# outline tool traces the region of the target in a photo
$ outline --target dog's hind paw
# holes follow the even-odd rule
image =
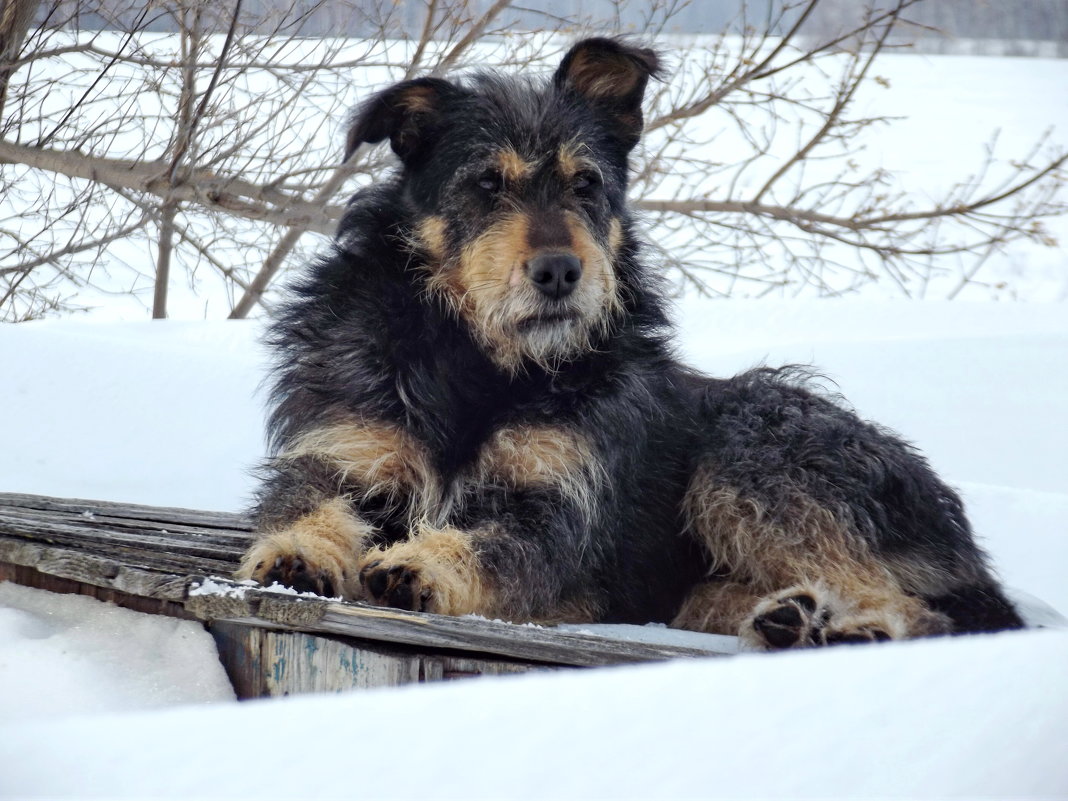
[[[823,603],[818,593],[811,591],[792,591],[762,602],[744,627],[743,636],[750,644],[765,649],[781,649],[822,644],[822,632],[830,617],[830,611]]]
[[[820,587],[802,586],[789,589],[771,596],[762,601],[743,625],[740,636],[748,646],[762,650],[778,650],[792,648],[878,642],[908,637],[909,633],[906,617],[891,605],[860,611],[833,593]]]

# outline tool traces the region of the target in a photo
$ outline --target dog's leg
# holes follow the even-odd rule
[[[368,551],[361,560],[359,573],[364,598],[375,604],[453,615],[474,614],[517,621],[554,622],[595,620],[598,616],[597,585],[589,579],[599,557],[588,545],[585,519],[558,493],[547,491],[520,497],[506,495],[477,509],[478,501],[471,501],[462,526],[419,527],[403,542]]]
[[[413,498],[437,494],[421,449],[397,426],[353,420],[311,430],[298,437],[266,467],[268,472],[255,512],[259,537],[242,561],[237,577],[267,584],[276,582],[301,590],[352,598],[360,596],[359,561],[380,533],[368,521],[392,517],[395,525],[406,526]],[[377,504],[377,513],[368,512],[368,503]]]
[[[717,634],[736,635],[742,623],[752,612],[761,599],[761,594],[748,584],[726,581],[711,580],[694,588],[671,623],[671,627]]]
[[[771,515],[759,504],[703,476],[691,486],[687,502],[690,529],[704,542],[715,564],[729,575],[727,581],[709,583],[692,594],[680,612],[675,625],[720,633],[736,633],[753,648],[770,649],[907,638],[949,631],[948,619],[929,610],[919,598],[904,591],[890,569],[871,554],[867,545],[836,513],[799,494],[793,499],[788,515]]]
[[[585,621],[596,619],[598,587],[589,579],[599,556],[588,540],[600,512],[604,470],[587,438],[580,432],[563,428],[527,426],[497,430],[486,444],[468,476],[468,493],[460,502],[452,526],[417,526],[408,540],[368,552],[360,562],[360,579],[364,597],[376,604],[455,615],[471,613],[522,621]]]
[[[474,614],[520,622],[557,623],[597,620],[600,607],[589,578],[591,567],[578,547],[546,517],[544,526],[536,529],[506,529],[497,522],[487,522],[472,529],[421,527],[408,540],[366,552],[358,564],[362,599],[378,605],[450,615]]]
[[[373,529],[359,514],[356,506],[341,489],[336,465],[315,456],[307,455],[296,458],[277,458],[267,465],[267,473],[254,514],[257,537],[243,558],[235,576],[240,580],[253,579],[264,585],[278,583],[295,589],[327,596],[355,597],[359,587],[357,566],[360,556],[369,545]]]

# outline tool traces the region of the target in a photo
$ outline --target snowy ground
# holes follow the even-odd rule
[[[200,798],[537,798],[546,799],[843,797],[888,798],[1063,798],[1068,789],[1064,756],[1068,749],[1068,703],[1063,689],[1068,640],[1065,633],[1031,632],[989,638],[853,648],[775,656],[743,656],[719,660],[466,682],[323,697],[200,707],[0,727],[1,793],[18,797],[42,796]]]
[[[80,599],[36,600],[20,588],[0,587],[0,796],[193,797],[453,797],[580,798],[816,795],[886,797],[1064,796],[1068,791],[1067,631],[1039,631],[983,637],[526,677],[236,705],[216,680],[220,670],[195,631],[167,621],[144,622]],[[1067,611],[1068,429],[1061,421],[1068,381],[1068,316],[1061,305],[861,302],[692,302],[681,307],[684,356],[707,371],[723,374],[759,363],[807,362],[819,365],[864,416],[880,420],[918,443],[949,481],[964,490],[978,531],[1007,583]],[[259,323],[131,323],[64,321],[0,327],[0,415],[9,422],[0,459],[0,490],[223,509],[240,509],[252,485],[247,470],[261,454]]]
[[[0,706],[3,710],[3,723],[39,721],[68,715],[108,713],[234,699],[233,691],[216,655],[214,641],[198,623],[137,613],[82,596],[54,594],[9,583],[0,583]],[[47,692],[27,692],[31,688],[47,688]]]

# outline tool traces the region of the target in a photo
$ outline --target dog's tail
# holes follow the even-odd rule
[[[1025,624],[1017,611],[998,586],[994,584],[961,587],[939,597],[923,599],[930,608],[947,616],[953,621],[953,633],[980,633],[1023,628]]]

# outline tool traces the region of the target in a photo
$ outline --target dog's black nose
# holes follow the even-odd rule
[[[581,262],[575,255],[559,253],[550,253],[537,256],[526,263],[527,274],[532,283],[545,295],[554,299],[560,299],[569,295],[578,284],[582,274]]]

